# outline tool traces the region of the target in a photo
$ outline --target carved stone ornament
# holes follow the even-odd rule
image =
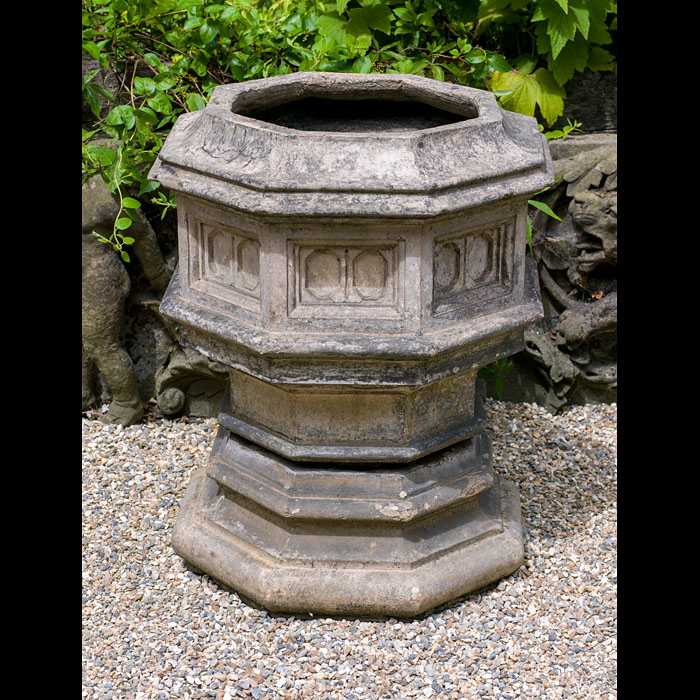
[[[166,416],[174,416],[183,414],[198,416],[216,416],[222,402],[228,376],[226,367],[209,359],[189,348],[183,348],[176,344],[172,348],[162,367],[156,375],[155,385],[157,405]]]
[[[560,178],[557,185],[540,197],[563,221],[558,222],[542,212],[531,209],[534,257],[538,265],[544,313],[544,319],[526,330],[525,350],[516,356],[513,376],[507,376],[503,397],[512,400],[535,401],[554,412],[567,405],[591,402],[616,402],[617,394],[617,139],[615,134],[591,134],[550,142],[555,175]]]
[[[101,178],[95,175],[82,186],[82,353],[83,357],[82,392],[82,407],[85,411],[97,402],[97,371],[103,377],[112,396],[109,410],[104,419],[108,422],[131,426],[142,418],[144,398],[140,394],[133,362],[122,341],[122,335],[125,318],[125,303],[131,289],[131,280],[119,256],[110,245],[102,242],[92,235],[93,230],[108,239],[120,208],[118,201]],[[170,275],[158,245],[155,233],[144,216],[140,215],[129,231],[135,239],[133,251],[154,291],[161,296],[167,285]],[[111,145],[106,139],[103,145]]]
[[[205,109],[179,117],[149,175],[178,194],[179,264],[161,304],[161,312],[178,324],[182,342],[228,368],[228,385],[218,417],[219,428],[210,459],[193,476],[174,530],[173,549],[194,566],[272,610],[346,614],[414,615],[509,574],[522,563],[523,547],[517,488],[495,475],[476,378],[479,368],[523,348],[523,332],[543,315],[535,268],[525,261],[527,198],[554,181],[549,150],[533,118],[502,111],[491,93],[414,76],[300,73],[217,87]]]

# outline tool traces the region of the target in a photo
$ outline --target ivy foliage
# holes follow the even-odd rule
[[[82,50],[100,64],[83,77],[82,92],[93,118],[91,124],[83,124],[83,181],[98,173],[120,198],[127,213],[133,215],[135,196],[163,206],[163,214],[174,205],[174,197],[146,178],[168,132],[180,114],[203,109],[216,85],[302,71],[412,73],[493,91],[503,108],[535,116],[550,128],[563,111],[566,84],[576,71],[612,69],[617,8],[614,0],[227,0],[82,0]],[[129,217],[122,217],[111,243],[120,250]],[[117,89],[109,90],[98,79],[107,70],[116,77]],[[114,137],[115,149],[93,141],[96,135]],[[120,193],[125,188],[133,195],[127,203]]]

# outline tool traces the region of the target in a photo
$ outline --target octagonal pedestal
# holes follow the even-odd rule
[[[554,181],[546,140],[531,117],[502,111],[491,93],[411,75],[298,73],[216,87],[206,108],[179,117],[149,175],[178,194],[179,262],[160,307],[179,327],[181,342],[228,366],[230,380],[210,461],[194,474],[175,527],[173,546],[187,561],[272,611],[309,613],[411,616],[470,592],[516,570],[523,552],[517,489],[494,476],[476,381],[478,369],[522,349],[524,329],[542,316],[536,267],[525,257],[528,198]]]

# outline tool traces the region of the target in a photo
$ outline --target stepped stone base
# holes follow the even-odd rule
[[[219,428],[210,460],[192,478],[173,535],[173,549],[197,568],[272,611],[362,616],[414,616],[513,573],[524,559],[517,488],[493,475],[489,442],[474,385],[480,367],[522,350],[526,328],[543,317],[536,266],[525,257],[530,196],[555,182],[548,146],[533,117],[503,111],[490,92],[414,76],[302,72],[216,87],[206,108],[179,117],[148,176],[178,194],[178,265],[159,308],[178,327],[182,343],[229,368],[229,387],[218,418]]]
[[[220,426],[208,465],[196,471],[186,492],[173,536],[173,547],[180,556],[215,579],[274,612],[367,616],[411,617],[484,586],[515,571],[524,560],[518,488],[510,482],[498,479],[492,471],[489,438],[483,431],[466,440],[397,469],[383,464],[341,465],[293,462],[239,437]]]

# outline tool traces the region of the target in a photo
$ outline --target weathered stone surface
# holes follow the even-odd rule
[[[418,387],[396,386],[369,387],[327,384],[313,385],[274,384],[260,380],[237,370],[231,370],[229,395],[224,403],[219,420],[222,424],[241,435],[291,459],[319,461],[364,461],[368,460],[406,462],[462,439],[483,428],[482,415],[475,408],[474,386],[477,372],[465,372]]]
[[[207,108],[178,119],[150,174],[178,194],[179,264],[160,307],[178,326],[182,342],[229,368],[229,389],[218,418],[220,430],[208,465],[193,479],[173,537],[174,549],[197,567],[273,610],[412,615],[512,572],[522,560],[522,546],[516,489],[494,479],[475,384],[478,368],[523,348],[523,333],[542,313],[535,268],[524,259],[527,198],[554,180],[548,148],[533,118],[503,112],[489,93],[414,76],[301,73],[216,88]]]
[[[369,75],[334,73],[299,73],[217,87],[206,109],[183,115],[171,132],[150,174],[172,190],[256,214],[401,217],[431,217],[476,205],[526,195],[551,183],[549,154],[531,118],[501,110],[491,93],[411,75]],[[299,130],[245,116],[309,98],[319,98],[337,105],[336,100],[369,101],[367,118],[358,120],[353,131]],[[377,128],[378,112],[371,103],[385,100],[401,104],[407,121],[415,105],[428,105],[450,113],[453,122],[439,127],[401,130]]]
[[[98,240],[93,231],[108,239],[113,231],[114,222],[120,211],[118,199],[99,176],[94,176],[84,183],[82,190],[82,312],[83,364],[83,411],[92,406],[97,399],[95,365],[113,396],[106,420],[124,425],[130,425],[139,421],[143,413],[144,401],[132,358],[124,346],[125,306],[132,288],[131,279],[120,258],[111,246]],[[163,296],[173,269],[168,268],[151,225],[140,211],[129,231],[134,240],[132,251],[152,291],[159,298]],[[97,139],[92,143],[110,147],[115,147],[110,139]]]
[[[215,417],[220,410],[228,377],[227,368],[188,348],[183,348],[178,345],[173,345],[166,359],[155,378],[155,394],[159,408],[166,415],[172,416],[180,414]]]
[[[273,611],[327,614],[412,616],[511,573],[522,564],[523,550],[518,493],[513,484],[493,477],[485,434],[422,460],[406,471],[384,470],[357,471],[330,469],[284,461],[220,429],[209,465],[192,476],[173,534],[173,548],[193,565]]]
[[[130,426],[141,418],[143,409],[131,359],[121,343],[121,335],[124,318],[124,303],[130,290],[130,279],[118,256],[112,248],[91,235],[93,229],[104,236],[109,222],[114,220],[118,207],[106,185],[97,178],[92,178],[83,187],[82,281],[83,411],[95,402],[95,366],[105,380],[113,396],[106,420]]]
[[[555,173],[563,179],[541,198],[562,218],[561,223],[533,209],[532,216],[534,257],[537,261],[545,318],[525,331],[525,349],[514,358],[514,369],[507,375],[502,396],[506,400],[535,401],[554,412],[569,404],[617,401],[617,138],[615,134],[589,134],[573,136],[550,144]]]

